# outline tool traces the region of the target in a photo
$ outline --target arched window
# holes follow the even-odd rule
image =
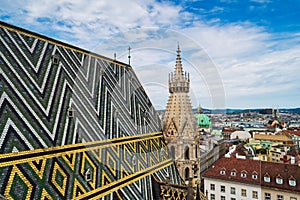
[[[190,177],[189,172],[189,168],[185,168],[185,179],[188,180],[189,180],[189,175]]]
[[[184,154],[184,158],[185,160],[189,160],[189,148],[187,145],[185,148]]]
[[[173,146],[171,146],[170,150],[171,148],[171,156],[174,161],[175,159],[175,147]]]

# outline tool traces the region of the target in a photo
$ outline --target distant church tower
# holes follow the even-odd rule
[[[169,74],[169,92],[170,94],[163,120],[163,132],[167,143],[180,174],[185,181],[195,187],[200,183],[200,158],[199,143],[200,137],[198,132],[197,134],[197,124],[196,119],[193,113],[189,95],[190,81],[189,74],[183,72],[180,54],[180,49],[178,44],[175,72]]]

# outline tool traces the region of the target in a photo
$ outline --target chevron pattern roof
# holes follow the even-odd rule
[[[52,39],[5,23],[0,21],[0,194],[8,199],[153,199],[152,180],[151,176],[155,176],[160,181],[165,181],[166,175],[170,176],[173,184],[183,184],[171,159],[162,135],[158,116],[143,88],[131,67],[125,64]]]

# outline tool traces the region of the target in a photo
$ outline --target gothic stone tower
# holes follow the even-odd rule
[[[170,94],[163,120],[163,132],[167,143],[174,159],[177,167],[181,176],[186,182],[190,184],[194,187],[197,185],[196,180],[198,180],[198,184],[200,184],[200,176],[199,172],[200,166],[200,159],[199,142],[200,138],[197,132],[197,124],[196,119],[193,113],[191,104],[189,96],[190,81],[189,74],[183,72],[180,54],[180,49],[178,44],[177,55],[175,69],[174,73],[169,74],[169,92]]]

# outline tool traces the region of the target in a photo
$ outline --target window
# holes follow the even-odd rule
[[[232,171],[231,172],[231,176],[236,176],[236,171],[234,170]]]
[[[211,190],[215,190],[215,184],[210,184],[210,188]]]
[[[276,183],[279,184],[283,184],[283,179],[281,177],[277,177],[276,179]]]
[[[241,189],[241,196],[246,197],[247,196],[246,191],[246,189]]]
[[[258,199],[258,192],[256,191],[252,191],[252,198],[257,199]]]
[[[236,194],[236,189],[233,187],[231,187],[231,194]]]
[[[270,182],[270,177],[269,176],[265,176],[264,178],[264,182]]]
[[[59,59],[58,55],[52,55],[52,60],[53,64],[57,65],[58,63],[59,65]]]
[[[294,197],[290,197],[290,200],[296,200],[298,199]]]
[[[74,111],[72,107],[69,107],[68,110],[68,116],[69,118],[73,118],[74,116]]]
[[[190,172],[188,166],[185,170],[185,180],[189,180],[190,177],[189,172]]]
[[[226,170],[225,169],[221,169],[220,172],[221,175],[225,175],[226,174]]]
[[[225,196],[221,196],[221,200],[225,200],[226,199]]]
[[[225,186],[221,186],[221,192],[225,192]]]
[[[283,200],[283,198],[284,200],[283,195],[277,195],[277,200]]]
[[[231,198],[231,200],[236,200],[236,198]]]
[[[269,193],[265,193],[265,200],[271,200],[271,194]]]
[[[210,194],[210,200],[215,200],[215,194]]]
[[[189,160],[189,147],[187,146],[185,147],[184,156],[185,160]]]
[[[253,172],[252,175],[252,179],[257,179],[258,178],[258,174],[255,172]]]
[[[173,160],[175,160],[175,147],[173,146],[171,146],[170,150],[171,148],[171,155]]]
[[[247,174],[245,173],[241,173],[241,177],[244,178],[248,177],[247,176]]]
[[[296,180],[292,179],[289,179],[289,185],[292,186],[296,186]]]

